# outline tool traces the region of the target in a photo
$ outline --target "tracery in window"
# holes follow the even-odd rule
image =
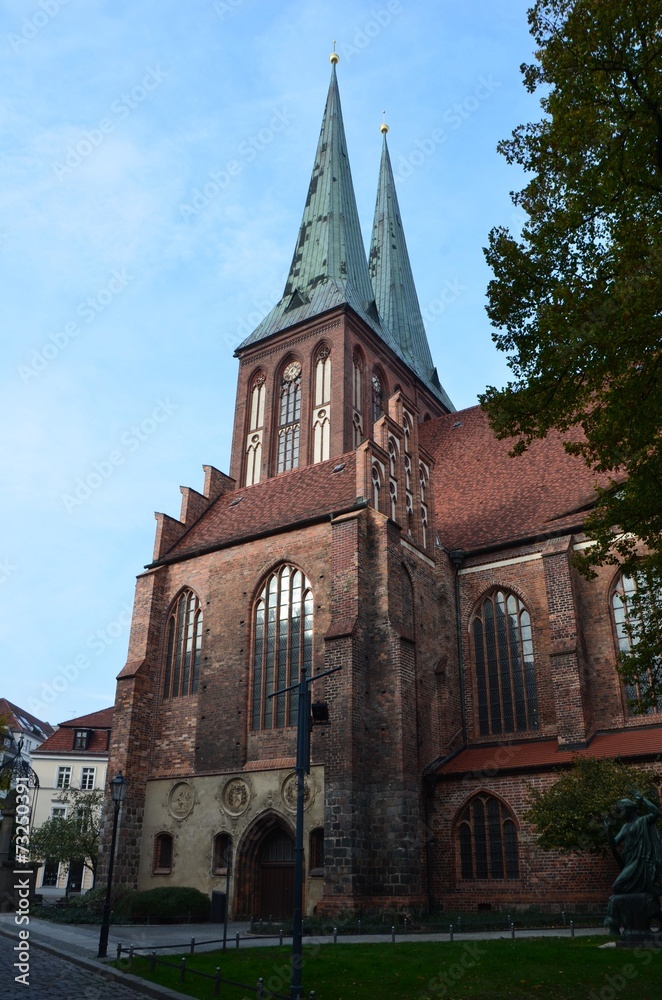
[[[250,486],[260,481],[266,387],[265,388],[266,378],[263,372],[259,372],[253,380],[250,396],[250,402],[249,425],[246,446],[246,468],[245,485]]]
[[[384,385],[382,376],[376,369],[373,373],[371,381],[372,393],[372,420],[374,424],[383,414],[383,401]]]
[[[422,542],[425,548],[428,544],[428,532],[429,522],[427,496],[428,492],[429,474],[429,469],[422,461],[419,466],[420,472],[420,488],[421,510]]]
[[[278,441],[277,473],[287,471],[298,467],[299,461],[299,447],[301,400],[301,364],[297,361],[292,361],[284,368],[281,384]]]
[[[388,444],[389,466],[389,486],[390,508],[390,515],[392,520],[397,520],[398,482],[397,474],[398,466],[398,446],[395,438],[389,435]]]
[[[373,464],[371,472],[373,503],[375,509],[379,510],[381,485],[382,485],[381,476],[379,468],[376,464]]]
[[[478,794],[473,797],[460,814],[457,829],[457,838],[459,845],[461,880],[519,879],[519,858],[517,828],[511,813],[501,801],[487,794]]]
[[[270,575],[263,587],[255,606],[254,617],[252,706],[251,715],[253,729],[269,729],[295,725],[297,720],[297,708],[296,691],[270,698],[267,696],[297,682],[303,665],[310,675],[312,662],[313,616],[313,596],[309,581],[295,566],[284,565]]]
[[[483,601],[473,621],[473,631],[479,730],[481,735],[531,730],[538,727],[538,706],[530,614],[516,595],[497,589]]]
[[[202,612],[199,599],[191,589],[185,589],[179,596],[173,605],[168,617],[166,633],[167,637],[165,670],[163,692],[164,698],[183,696],[197,693],[198,688],[202,638]]]
[[[315,406],[313,412],[313,463],[325,461],[329,458],[330,450],[330,409],[331,387],[331,361],[329,347],[323,346],[317,350],[315,368]]]
[[[662,596],[658,593],[647,600],[641,607],[637,599],[638,588],[636,576],[620,574],[616,582],[612,595],[612,610],[619,649],[621,653],[628,654],[641,638],[646,638],[647,627],[643,617],[649,613],[653,629],[659,629],[659,624],[655,625],[655,618],[659,622],[659,608],[662,603]],[[629,712],[633,714],[643,714],[635,709],[645,700],[651,705],[645,710],[644,714],[662,713],[662,695],[655,698],[656,691],[651,692],[651,687],[654,681],[657,691],[662,687],[662,657],[652,656],[647,677],[640,675],[636,680],[625,685],[625,690]],[[649,586],[646,593],[652,593]]]

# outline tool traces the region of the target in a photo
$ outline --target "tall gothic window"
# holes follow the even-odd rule
[[[424,547],[427,547],[428,541],[429,520],[428,507],[428,497],[429,469],[422,461],[419,465],[420,477],[421,518],[422,534],[422,542]]]
[[[374,424],[383,414],[383,380],[381,375],[376,369],[373,373],[371,381],[372,393],[372,420]]]
[[[353,380],[352,384],[353,394],[353,445],[355,449],[361,444],[364,438],[363,429],[363,364],[362,359],[358,352],[354,352],[353,359]]]
[[[330,452],[330,410],[331,388],[331,361],[329,347],[322,346],[317,350],[315,368],[315,405],[313,413],[313,463],[328,460]]]
[[[459,845],[461,879],[467,880],[519,879],[519,862],[517,829],[511,814],[501,801],[487,794],[478,794],[471,799],[460,815],[457,830]]]
[[[249,426],[246,447],[246,472],[245,485],[249,486],[260,482],[265,401],[266,390],[265,385],[266,379],[264,373],[259,372],[253,380],[250,397]]]
[[[371,471],[372,491],[372,498],[375,509],[380,510],[380,495],[382,484],[382,479],[380,470],[377,464],[373,463]]]
[[[167,698],[197,693],[199,677],[202,637],[202,612],[198,598],[192,590],[188,589],[182,592],[171,609],[168,619],[166,632],[167,636],[166,657],[163,696]]]
[[[479,729],[480,735],[507,733],[538,728],[538,710],[531,623],[529,613],[516,595],[498,589],[484,600],[474,619],[473,626]]]
[[[397,521],[398,481],[398,462],[399,452],[396,439],[389,435],[388,442],[389,468],[389,486],[390,508],[390,515],[392,520]]]
[[[310,672],[312,661],[313,617],[313,596],[309,581],[296,567],[285,564],[269,576],[254,607],[254,630],[252,704],[252,729],[279,728],[297,724],[297,708],[296,693],[291,692],[271,698],[267,696],[297,682],[303,665]]]
[[[646,633],[650,631],[644,618],[648,616],[653,628],[655,618],[659,622],[661,599],[660,595],[653,592],[653,597],[641,604],[637,600],[637,582],[636,577],[621,574],[618,578],[612,594],[612,610],[619,649],[621,653],[629,653],[640,637],[646,639]],[[649,692],[652,684],[659,690],[662,685],[662,659],[658,656],[653,656],[647,677],[640,676],[630,683],[626,683],[625,690],[630,713],[646,698],[652,702],[655,692]],[[646,709],[646,714],[662,711],[662,695],[656,699],[656,704]]]
[[[301,409],[301,364],[297,361],[292,361],[284,369],[281,383],[278,446],[277,473],[298,468],[299,460],[300,415]]]

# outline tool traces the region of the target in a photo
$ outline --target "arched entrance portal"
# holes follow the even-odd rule
[[[287,820],[274,812],[264,814],[247,830],[238,846],[235,873],[235,898],[233,910],[235,919],[246,919],[253,918],[267,920],[271,917],[274,921],[291,918],[293,911],[294,857],[294,832]]]
[[[258,918],[278,920],[291,918],[293,911],[294,862],[294,840],[284,828],[276,828],[263,839],[259,857],[259,907]]]

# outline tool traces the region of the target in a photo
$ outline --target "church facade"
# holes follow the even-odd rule
[[[553,435],[516,460],[492,434],[479,407],[456,412],[434,368],[417,298],[384,134],[371,248],[365,254],[352,184],[334,63],[313,172],[290,271],[281,300],[237,350],[239,370],[230,475],[206,465],[203,490],[183,488],[180,519],[158,513],[153,561],[138,578],[128,659],[118,678],[109,773],[121,770],[130,781],[120,829],[115,878],[129,886],[192,885],[206,892],[227,889],[233,917],[286,918],[292,904],[297,705],[292,694],[274,694],[308,674],[342,668],[313,685],[313,699],[328,703],[330,724],[312,728],[311,770],[305,781],[305,914],[386,907],[463,909],[604,904],[613,874],[605,861],[568,859],[540,852],[522,816],[531,786],[546,787],[577,753],[653,761],[662,750],[660,716],[631,717],[615,667],[632,581],[605,567],[590,584],[572,569],[571,553],[585,544],[581,517],[595,497],[592,476]]]

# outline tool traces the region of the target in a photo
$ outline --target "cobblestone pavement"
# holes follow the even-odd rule
[[[73,1000],[145,1000],[146,995],[96,974],[38,948],[31,948],[29,984],[24,986],[14,980],[19,971],[12,966],[16,959],[13,950],[14,942],[3,935],[0,939],[0,995],[5,1000]]]

